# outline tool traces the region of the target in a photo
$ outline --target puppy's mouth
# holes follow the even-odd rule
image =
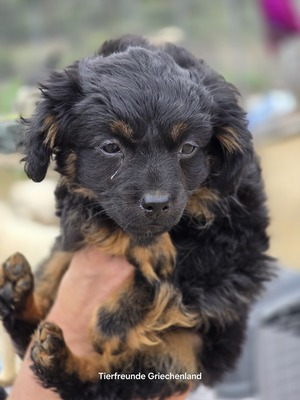
[[[168,231],[168,229],[160,225],[149,225],[147,226],[141,227],[137,227],[137,228],[128,232],[133,240],[135,242],[139,245],[146,246],[151,245],[158,237],[160,235]]]
[[[151,245],[160,235],[169,231],[172,227],[173,226],[168,226],[160,224],[144,224],[146,225],[132,226],[131,227],[126,229],[127,233],[131,236],[132,240],[138,244],[139,245],[148,246],[146,245]]]
[[[131,229],[132,233],[136,236],[141,235],[158,235],[167,231],[168,230],[165,226],[157,224],[148,224],[150,225],[138,226],[134,227],[134,225]]]

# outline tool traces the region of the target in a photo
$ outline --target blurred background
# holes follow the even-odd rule
[[[277,386],[271,381],[266,386],[265,373],[269,365],[262,366],[264,357],[257,355],[260,343],[266,348],[260,328],[270,321],[278,321],[278,313],[293,321],[296,315],[300,319],[300,285],[299,281],[300,261],[300,36],[300,0],[84,0],[0,0],[0,259],[3,260],[16,250],[24,252],[32,264],[36,264],[46,255],[57,232],[57,221],[53,215],[54,204],[53,197],[56,175],[51,170],[46,181],[38,185],[27,181],[15,149],[15,143],[21,131],[16,121],[20,114],[26,117],[32,113],[39,96],[36,84],[44,80],[49,70],[63,67],[80,58],[94,54],[104,40],[128,33],[142,34],[157,42],[169,41],[186,47],[200,58],[204,58],[210,65],[238,87],[241,93],[241,102],[248,112],[250,126],[261,162],[268,196],[271,220],[270,232],[271,240],[270,254],[278,259],[279,270],[283,283],[270,287],[270,301],[266,295],[265,308],[259,304],[253,317],[254,341],[247,345],[246,355],[237,370],[217,392],[195,394],[193,399],[226,398],[243,398],[278,399],[270,388]],[[0,382],[10,384],[15,372],[15,360],[5,334],[0,333],[0,359],[2,363]],[[300,340],[293,341],[287,333],[292,348],[282,350],[290,354],[298,354],[297,359],[287,363],[300,371]],[[287,392],[280,393],[279,400],[298,400],[299,388],[290,378]],[[267,343],[282,343],[286,337],[274,339],[271,327],[271,339],[267,336]],[[286,311],[294,310],[294,305],[299,310],[286,317]],[[260,359],[259,368],[252,359]],[[287,300],[287,293],[296,295]]]

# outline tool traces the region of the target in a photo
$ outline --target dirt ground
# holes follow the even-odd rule
[[[261,162],[268,198],[268,202],[270,210],[271,222],[270,230],[271,244],[270,254],[278,259],[283,266],[300,269],[300,135],[296,135],[288,138],[265,143],[256,147],[261,158]]]

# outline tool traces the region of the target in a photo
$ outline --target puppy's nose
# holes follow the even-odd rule
[[[150,217],[157,217],[164,213],[168,211],[170,207],[170,195],[167,193],[155,192],[157,193],[146,193],[142,199],[141,202],[141,206],[149,216]]]

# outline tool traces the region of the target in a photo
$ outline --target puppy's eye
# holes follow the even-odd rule
[[[122,152],[120,147],[117,143],[112,141],[107,141],[109,142],[105,142],[101,147],[100,145],[100,149],[104,154],[111,155],[116,155],[121,153]]]
[[[195,144],[188,142],[182,145],[178,153],[179,157],[183,158],[187,158],[193,156],[197,149],[197,147]]]

